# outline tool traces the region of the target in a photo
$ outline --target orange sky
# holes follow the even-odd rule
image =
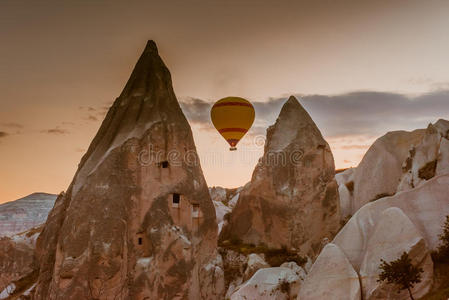
[[[238,95],[260,103],[260,114],[256,116],[256,127],[241,144],[237,153],[230,153],[226,144],[204,120],[196,121],[188,114],[208,184],[231,187],[246,184],[263,149],[253,143],[254,136],[263,134],[265,127],[275,121],[283,98],[291,94],[304,96],[303,104],[317,123],[333,149],[337,167],[355,166],[374,139],[389,130],[421,128],[440,117],[449,118],[446,108],[449,73],[449,34],[449,1],[397,1],[284,1],[280,0],[136,1],[42,1],[2,0],[0,7],[0,204],[36,191],[56,193],[66,189],[73,176],[79,161],[97,130],[108,106],[120,93],[147,40],[155,39],[160,53],[171,71],[175,90],[180,100],[188,103],[192,97],[208,103],[228,95]],[[350,94],[354,91],[366,91],[361,94]]]

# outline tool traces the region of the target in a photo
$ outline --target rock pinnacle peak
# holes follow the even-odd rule
[[[144,52],[153,52],[158,53],[158,49],[156,43],[152,40],[148,40],[145,48]]]

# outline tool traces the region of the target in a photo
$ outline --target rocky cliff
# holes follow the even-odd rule
[[[57,195],[42,193],[34,193],[17,200],[5,203],[0,205],[0,236],[10,236],[22,232],[39,225],[45,222],[49,213],[53,206]]]
[[[409,154],[410,149],[420,143],[423,138],[425,130],[420,129],[409,132],[407,131],[397,131],[389,132],[375,141],[364,156],[362,160],[355,170],[353,177],[353,192],[354,198],[351,204],[351,214],[354,213],[364,205],[371,201],[395,194],[403,173],[402,169],[402,165]]]
[[[263,156],[254,170],[250,184],[245,187],[240,194],[239,200],[222,232],[220,240],[239,239],[246,243],[255,244],[265,244],[269,247],[276,248],[285,247],[298,250],[303,254],[314,256],[321,250],[323,239],[327,238],[331,239],[337,232],[339,225],[339,206],[337,186],[334,176],[334,164],[333,157],[328,144],[323,138],[319,130],[309,115],[294,97],[290,97],[283,107],[275,124],[267,129],[267,138]]]
[[[173,90],[170,73],[159,56],[155,43],[149,40],[122,93],[114,102],[87,152],[83,157],[73,180],[66,193],[59,196],[38,240],[36,253],[39,263],[39,275],[33,299],[218,299],[222,290],[222,274],[219,257],[216,252],[217,228],[215,212],[199,162],[190,127],[181,110]]]

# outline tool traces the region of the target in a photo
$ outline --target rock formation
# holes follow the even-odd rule
[[[340,208],[341,216],[342,220],[349,218],[353,213],[352,209],[354,205],[353,201],[354,197],[353,198],[354,178],[355,168],[349,168],[344,171],[334,175],[338,185],[338,189],[340,204]]]
[[[230,189],[219,187],[213,187],[209,188],[210,195],[214,205],[217,218],[218,228],[218,233],[220,233],[224,225],[227,221],[225,220],[225,216],[231,213],[232,209],[234,208],[239,197],[239,195],[243,187],[236,188]]]
[[[403,131],[394,131],[388,133],[376,140],[366,153],[354,172],[353,193],[354,198],[351,210],[352,215],[360,208],[367,203],[371,201],[395,194],[402,175],[402,164],[406,159],[411,147],[420,143],[424,134],[424,130],[416,130],[411,132]]]
[[[0,205],[0,236],[9,236],[26,231],[41,224],[45,223],[48,215],[54,204],[57,195],[42,193],[34,193],[17,200],[5,203]]]
[[[33,299],[220,299],[224,289],[221,259],[216,250],[217,226],[214,208],[199,163],[190,127],[181,110],[172,88],[170,73],[159,56],[155,43],[149,41],[122,93],[114,102],[87,152],[83,157],[73,180],[66,193],[59,196],[40,236],[37,243],[37,254],[40,265],[39,276]]]
[[[231,300],[244,300],[248,299],[269,300],[287,300],[296,298],[301,281],[301,278],[292,269],[285,267],[277,267],[273,268],[266,268],[258,270],[251,279],[245,283],[231,296]]]
[[[433,178],[420,186],[411,190],[395,194],[394,196],[383,198],[368,204],[361,208],[338,233],[333,242],[339,246],[357,271],[359,270],[365,253],[368,242],[373,233],[374,228],[384,210],[393,207],[400,208],[416,227],[426,242],[427,246],[431,249],[436,249],[439,243],[438,236],[441,231],[441,227],[449,213],[449,202],[448,198],[449,174]]]
[[[0,299],[5,299],[11,295],[20,295],[28,289],[30,288],[29,283],[33,283],[36,279],[38,274],[37,269],[37,264],[34,251],[35,249],[35,241],[40,232],[41,228],[34,228],[30,230],[10,237],[4,237],[0,238]]]
[[[303,300],[319,300],[323,299],[330,300],[338,300],[342,299],[353,300],[361,300],[361,290],[358,275],[346,257],[336,244],[328,243],[318,257],[307,276],[300,290],[298,299]]]
[[[424,270],[421,277],[421,282],[415,285],[412,292],[415,297],[420,298],[428,292],[432,284],[433,272],[433,263],[425,241],[418,230],[402,210],[396,207],[391,207],[382,212],[370,238],[368,242],[360,270],[360,274],[364,297],[363,299],[409,299],[408,292],[405,290],[398,294],[397,289],[394,285],[378,282],[380,271],[379,266],[382,259],[388,262],[398,259],[403,252],[407,252],[412,261],[413,265],[420,267]]]
[[[276,248],[285,247],[298,250],[303,254],[314,256],[320,252],[323,238],[332,238],[337,232],[339,225],[339,209],[337,185],[334,176],[334,164],[333,157],[328,144],[323,138],[319,130],[309,115],[292,95],[284,105],[275,124],[267,129],[267,138],[263,155],[253,173],[251,183],[242,190],[238,202],[231,215],[230,222],[224,228],[220,236],[221,240],[237,238],[246,243],[260,244],[264,243],[269,247]]]
[[[378,273],[376,266],[380,265],[380,258],[387,260],[393,260],[399,258],[403,251],[409,252],[412,261],[424,269],[422,276],[423,280],[416,288],[417,295],[421,295],[428,291],[432,283],[433,272],[429,252],[436,249],[439,244],[438,236],[441,232],[441,227],[449,213],[449,202],[448,198],[449,174],[435,177],[412,189],[404,192],[400,192],[390,197],[385,197],[367,204],[357,211],[354,215],[335,237],[333,243],[339,246],[356,271],[360,272],[365,299],[396,299],[397,294],[393,293],[389,287],[377,285],[374,279]]]
[[[247,265],[243,278],[243,281],[247,281],[249,279],[260,269],[265,268],[269,268],[270,266],[260,255],[253,253],[248,256]]]
[[[402,168],[404,174],[398,187],[398,191],[409,190],[436,176],[444,174],[449,174],[449,121],[440,119],[434,124],[429,124],[422,140],[419,144],[412,147],[411,148],[408,156],[404,162]]]

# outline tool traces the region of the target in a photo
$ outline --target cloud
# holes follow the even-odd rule
[[[0,123],[1,126],[15,129],[22,129],[24,126],[21,124],[12,122],[9,122],[5,123]]]
[[[356,149],[357,150],[366,150],[371,146],[369,145],[344,145],[340,147],[341,149],[346,150]]]
[[[79,106],[79,110],[84,111],[88,114],[86,116],[84,119],[91,121],[98,121],[99,118],[102,119],[105,117],[109,109],[112,104],[112,102],[105,102],[102,106],[98,107],[86,106]]]
[[[212,102],[208,102],[204,100],[196,98],[188,98],[180,101],[180,105],[183,111],[191,123],[210,123],[210,110],[213,104]]]
[[[449,90],[437,90],[415,96],[397,93],[370,91],[359,91],[335,95],[295,95],[300,102],[309,113],[326,138],[359,136],[370,137],[382,135],[388,131],[399,130],[412,130],[418,128],[425,128],[428,124],[436,121],[440,118],[449,119]],[[265,128],[274,123],[283,104],[289,97],[270,98],[265,102],[252,101],[256,112],[256,120],[250,133],[265,134]],[[196,124],[204,123],[203,128],[210,122],[209,113],[212,103],[201,99],[190,98],[181,102],[181,106],[189,121]]]
[[[1,131],[0,132],[0,138],[2,138],[8,136],[9,134],[5,132]]]
[[[338,95],[326,96],[328,95],[308,95],[300,97],[300,101],[316,122],[323,131],[324,135],[328,136],[355,135],[379,135],[394,130],[409,130],[426,127],[428,123],[433,122],[440,118],[449,118],[449,90],[441,90],[415,96],[408,96],[403,94],[369,91],[355,92]]]
[[[68,130],[59,128],[54,128],[52,129],[42,130],[41,133],[57,135],[61,135],[68,134],[69,132]]]
[[[86,120],[93,121],[98,121],[98,118],[93,115],[89,115],[86,119]]]

